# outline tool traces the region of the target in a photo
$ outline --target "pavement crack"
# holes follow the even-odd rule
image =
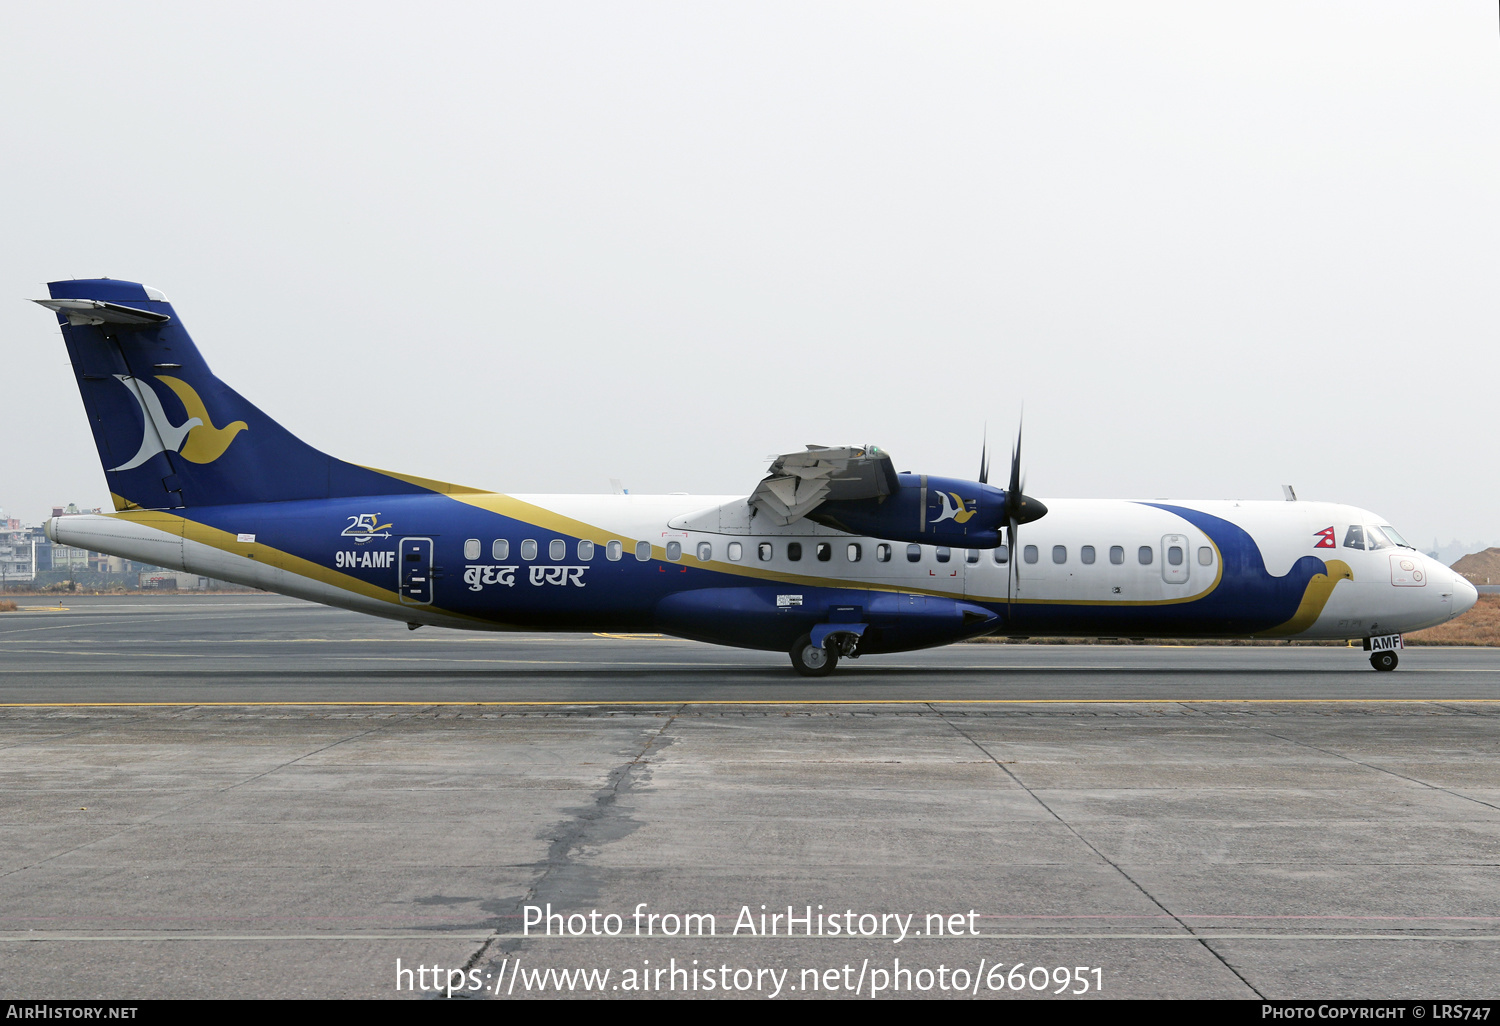
[[[604,786],[594,793],[592,804],[579,808],[573,818],[564,822],[550,843],[539,874],[523,897],[517,900],[510,919],[520,915],[524,907],[546,896],[564,874],[578,867],[573,854],[597,834],[605,820],[617,813],[616,804],[621,796],[629,793],[638,781],[640,769],[649,763],[649,756],[661,747],[664,736],[686,707],[687,703],[675,703],[675,707],[656,728],[650,730],[629,759],[614,768],[605,778]],[[465,964],[465,971],[475,967],[493,947],[496,956],[515,954],[523,944],[523,938],[512,934],[504,934],[498,926],[492,935],[484,941]]]
[[[1376,772],[1390,775],[1417,785],[1498,811],[1500,807],[1496,805],[1443,786],[1434,784],[1416,777],[1372,763],[1366,762],[1348,755],[1291,737],[1267,730],[1262,732],[1268,736],[1296,745],[1310,749]]]
[[[934,707],[930,706],[952,729],[977,749],[1071,834],[1188,934],[1193,936],[1202,947],[1219,962],[1259,999],[1266,998],[1259,990],[1186,921],[1171,910],[1118,863],[1108,856],[1065,819],[1034,790],[1030,787],[1004,762],[956,722]]]

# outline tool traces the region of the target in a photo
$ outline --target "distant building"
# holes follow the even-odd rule
[[[18,519],[9,516],[0,508],[0,588],[11,583],[24,583],[34,581],[37,571],[35,540],[32,529],[24,527]]]

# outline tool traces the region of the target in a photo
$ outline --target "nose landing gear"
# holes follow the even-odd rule
[[[1397,651],[1405,646],[1401,634],[1389,634],[1364,638],[1363,649],[1371,653],[1370,662],[1375,670],[1385,672],[1393,671],[1397,667],[1398,661]]]

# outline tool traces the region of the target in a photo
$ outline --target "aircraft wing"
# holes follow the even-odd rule
[[[875,446],[833,448],[809,444],[805,451],[776,456],[767,475],[757,486],[749,500],[756,510],[783,526],[795,523],[826,501],[853,500],[885,497],[900,487],[889,455]]]

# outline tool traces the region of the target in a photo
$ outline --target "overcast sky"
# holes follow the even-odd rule
[[[1040,497],[1280,497],[1280,490],[1372,507],[1424,548],[1435,536],[1500,541],[1497,423],[1500,203],[1500,27],[1494,2],[814,4],[6,3],[0,28],[0,312],[0,506],[34,522],[56,501],[108,506],[107,488],[52,315],[27,303],[49,279],[109,275],[163,289],[218,375],[307,441],[351,461],[511,492],[607,491],[614,476],[635,491],[749,492],[772,454],[810,443],[878,443],[913,472],[974,476],[985,422],[1001,465],[1024,402],[1028,491]]]

